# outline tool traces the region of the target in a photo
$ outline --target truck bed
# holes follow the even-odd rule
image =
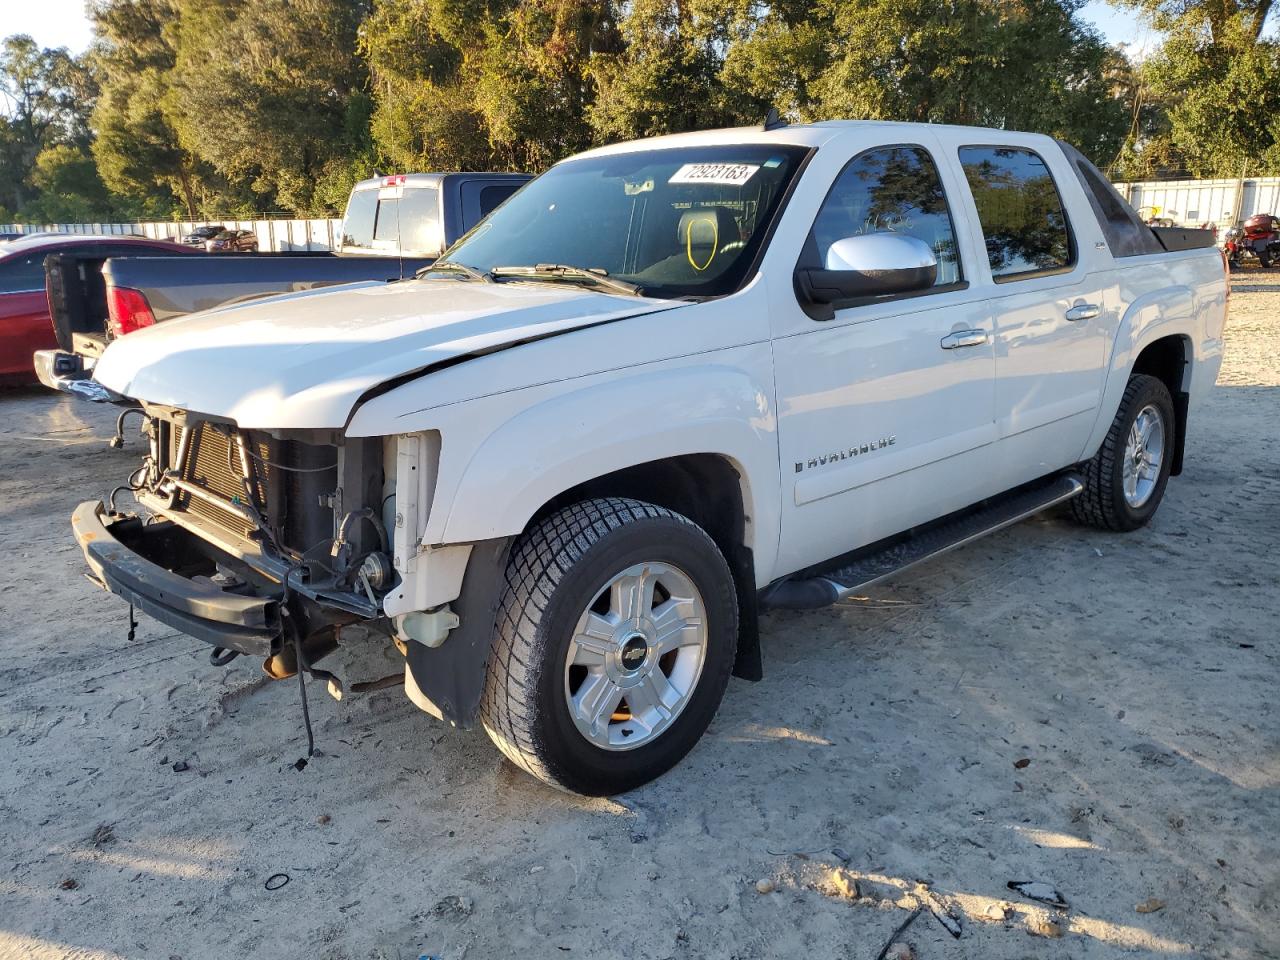
[[[319,254],[280,254],[216,255],[197,258],[112,258],[101,268],[105,286],[124,287],[142,292],[150,305],[157,323],[186,314],[279,293],[295,292],[345,283],[370,280],[387,282],[413,276],[415,272],[433,261],[427,258]]]

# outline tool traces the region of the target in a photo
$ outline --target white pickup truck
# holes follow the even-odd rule
[[[1212,236],[1149,229],[1077,151],[1048,137],[999,130],[871,122],[835,122],[696,133],[610,146],[565,160],[515,194],[418,279],[286,295],[146,329],[110,345],[96,368],[100,382],[143,405],[149,453],[127,478],[137,512],[87,501],[72,522],[94,578],[150,615],[213,645],[219,664],[237,653],[260,656],[269,675],[330,677],[321,659],[373,636],[415,704],[459,726],[480,721],[502,751],[527,772],[568,790],[600,795],[633,788],[674,766],[707,728],[732,674],[759,680],[758,612],[827,605],[905,567],[1059,503],[1092,526],[1124,532],[1146,524],[1181,465],[1189,405],[1209,392],[1220,365],[1228,289]]]

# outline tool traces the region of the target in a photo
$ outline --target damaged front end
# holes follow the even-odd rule
[[[265,672],[278,679],[304,669],[341,687],[337,678],[312,666],[337,648],[345,628],[394,642],[381,602],[398,581],[382,511],[387,499],[383,440],[376,438],[348,438],[333,430],[283,431],[242,430],[229,420],[144,404],[143,433],[150,446],[145,460],[107,502],[83,502],[73,515],[73,529],[96,581],[154,618],[214,646],[218,663],[231,652],[263,658]],[[115,498],[127,489],[141,509],[130,513],[116,509]]]

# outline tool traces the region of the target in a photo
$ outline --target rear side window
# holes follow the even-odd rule
[[[373,241],[396,243],[400,236],[400,200],[395,198],[388,198],[378,201],[373,237]]]
[[[1065,271],[1074,263],[1074,251],[1065,211],[1058,190],[1046,165],[1039,155],[1027,149],[1007,147],[973,146],[960,148],[959,157],[973,195],[984,237],[992,274],[997,282]]]
[[[357,247],[368,248],[372,246],[375,218],[378,205],[378,189],[354,190],[349,200],[343,225],[342,245],[346,247]]]
[[[943,186],[932,157],[920,146],[901,146],[868,150],[854,158],[841,172],[823,204],[813,226],[812,237],[817,249],[818,263],[825,263],[828,250],[836,240],[873,233],[891,233],[912,236],[925,242],[933,251],[938,263],[936,286],[944,286],[962,280],[952,222]]]
[[[499,206],[519,188],[519,184],[511,185],[492,185],[482,188],[479,195],[479,203],[481,219],[486,216]]]
[[[1065,155],[1075,171],[1094,212],[1111,254],[1117,258],[1163,252],[1163,248],[1151,230],[1095,166],[1070,144],[1059,141]]]
[[[432,257],[438,256],[442,250],[443,242],[439,211],[439,190],[435,187],[406,187],[399,203],[401,249],[404,254]],[[383,209],[387,209],[387,201],[383,202]],[[384,216],[380,212],[379,221]]]
[[[0,294],[41,290],[45,288],[45,280],[43,264],[46,254],[42,252],[17,257],[0,263]]]

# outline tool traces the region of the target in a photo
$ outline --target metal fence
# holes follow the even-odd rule
[[[1117,183],[1117,189],[1146,217],[1169,218],[1179,225],[1192,226],[1210,224],[1220,228],[1227,227],[1256,214],[1280,214],[1280,177],[1267,178],[1160,181]]]
[[[342,219],[273,219],[275,220],[173,221],[121,223],[36,224],[0,224],[0,232],[17,232],[21,233],[50,232],[76,234],[137,235],[157,239],[178,240],[199,226],[222,226],[228,229],[251,230],[258,236],[259,250],[275,252],[336,250],[340,244],[342,232]]]

